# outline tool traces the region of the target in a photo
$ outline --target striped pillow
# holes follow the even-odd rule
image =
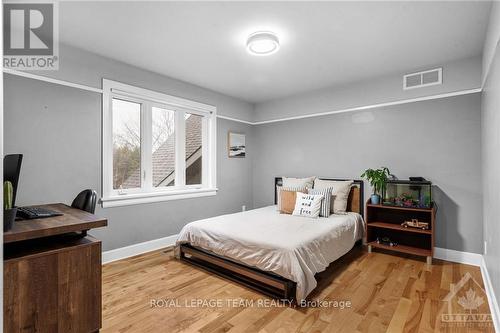
[[[298,192],[307,193],[307,189],[303,187],[289,187],[277,186],[277,210],[280,211],[282,210],[281,199],[281,191],[293,191]]]
[[[331,186],[330,188],[318,189],[310,189],[308,190],[308,194],[317,195],[323,195],[324,199],[322,200],[320,212],[320,216],[323,217],[329,217],[330,213],[330,208],[332,196],[333,189]]]

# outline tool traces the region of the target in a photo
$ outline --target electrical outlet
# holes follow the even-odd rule
[[[488,247],[487,246],[488,242],[486,241],[484,241],[484,255],[487,255],[487,251]]]
[[[242,212],[246,211],[246,206],[244,205],[242,205]]]

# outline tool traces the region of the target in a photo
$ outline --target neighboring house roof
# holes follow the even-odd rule
[[[174,179],[175,163],[175,132],[152,154],[153,172],[153,186],[166,185]],[[186,168],[196,161],[201,156],[202,136],[201,138],[202,128],[202,117],[196,116],[190,116],[186,121]],[[140,170],[138,169],[133,171],[123,184],[124,188],[140,187]]]

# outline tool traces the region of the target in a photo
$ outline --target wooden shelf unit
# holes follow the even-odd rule
[[[429,209],[421,208],[411,208],[371,204],[369,200],[366,205],[366,231],[368,250],[370,253],[373,248],[378,248],[409,254],[420,256],[425,256],[428,264],[432,264],[432,258],[434,254],[434,241],[435,219],[436,211],[434,207]],[[427,230],[401,226],[402,223],[412,219],[417,219],[422,222],[429,222],[431,227]],[[376,238],[388,237],[392,241],[398,242],[396,246],[391,246],[377,243]]]
[[[395,223],[379,222],[371,222],[369,227],[381,228],[394,230],[398,230],[406,232],[417,233],[428,234],[432,234],[432,230],[427,230],[414,228],[406,227],[400,225]]]

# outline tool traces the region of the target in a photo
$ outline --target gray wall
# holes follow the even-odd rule
[[[491,42],[487,44],[490,48],[487,53],[485,48],[485,62],[491,63],[483,91],[482,100],[482,157],[483,179],[483,189],[484,239],[486,243],[485,253],[484,257],[489,274],[497,300],[500,300],[500,245],[498,239],[500,235],[500,152],[500,52],[498,51],[497,42],[499,37],[500,17],[500,3],[494,3],[490,23],[490,34],[487,39]]]
[[[481,56],[458,60],[443,64],[410,70],[405,73],[397,73],[360,82],[356,82],[339,86],[331,87],[296,95],[290,97],[256,104],[254,121],[263,121],[307,114],[339,110],[356,107],[390,102],[469,89],[479,88],[481,84]],[[437,67],[443,67],[443,84],[410,90],[402,90],[403,74]]]
[[[34,74],[85,85],[96,88],[102,88],[102,79],[105,78],[172,95],[217,106],[218,115],[222,115],[248,121],[252,120],[253,114],[253,104],[248,103],[195,85],[138,68],[134,66],[98,55],[79,49],[65,45],[60,45],[60,60],[59,71],[33,71]]]
[[[491,63],[492,63],[495,57],[498,42],[500,38],[500,4],[496,1],[492,1],[491,5],[489,21],[484,43],[482,55],[482,82],[484,82],[489,71]]]
[[[438,206],[436,234],[438,247],[463,251],[482,253],[482,217],[480,145],[480,93],[463,96],[376,109],[366,112],[348,113],[261,125],[255,127],[254,136],[256,154],[253,160],[254,173],[253,178],[254,207],[259,207],[273,203],[273,177],[278,176],[307,176],[314,175],[344,178],[358,178],[364,169],[371,167],[388,166],[394,174],[401,178],[412,176],[424,176],[436,185],[433,194]],[[368,185],[365,196],[369,195]]]
[[[4,81],[5,153],[25,153],[18,195],[18,205],[23,205],[52,202],[60,202],[69,203],[81,189],[88,188],[101,189],[101,95],[81,90],[5,74]],[[251,162],[254,155],[251,126],[226,120],[217,119],[217,138],[217,177],[218,195],[211,197],[189,199],[150,204],[103,209],[98,209],[97,214],[109,218],[109,226],[100,230],[96,229],[91,233],[103,240],[104,249],[108,250],[175,234],[187,223],[194,220],[232,212],[240,211],[242,205],[252,208],[252,181]],[[249,148],[245,159],[227,159],[227,134],[229,130],[246,133]],[[220,94],[216,105],[221,108],[227,107],[224,96]],[[235,107],[230,98],[230,107]]]
[[[125,207],[99,209],[98,214],[109,218],[109,227],[93,232],[104,241],[104,249],[111,249],[175,234],[189,221],[240,210],[243,204],[248,208],[272,203],[272,177],[279,175],[316,175],[357,178],[364,168],[386,165],[401,178],[416,175],[424,176],[436,183],[435,198],[439,206],[437,233],[437,247],[482,253],[480,146],[480,96],[477,94],[377,109],[370,111],[342,114],[255,126],[218,119],[218,186],[220,190],[218,196]],[[26,154],[20,188],[19,205],[58,201],[69,202],[80,189],[90,187],[100,190],[101,165],[100,118],[101,98],[99,94],[10,75],[4,77],[5,87],[5,153],[20,152]],[[60,71],[44,75],[75,82],[100,87],[99,70],[105,71],[101,76],[215,105],[227,115],[247,119],[254,106],[235,99],[104,58],[65,47]],[[247,159],[227,159],[226,154],[227,130],[247,132],[248,154]],[[335,103],[327,93],[306,111],[318,112],[322,106]],[[300,106],[305,110],[307,102],[293,108],[296,113]]]

